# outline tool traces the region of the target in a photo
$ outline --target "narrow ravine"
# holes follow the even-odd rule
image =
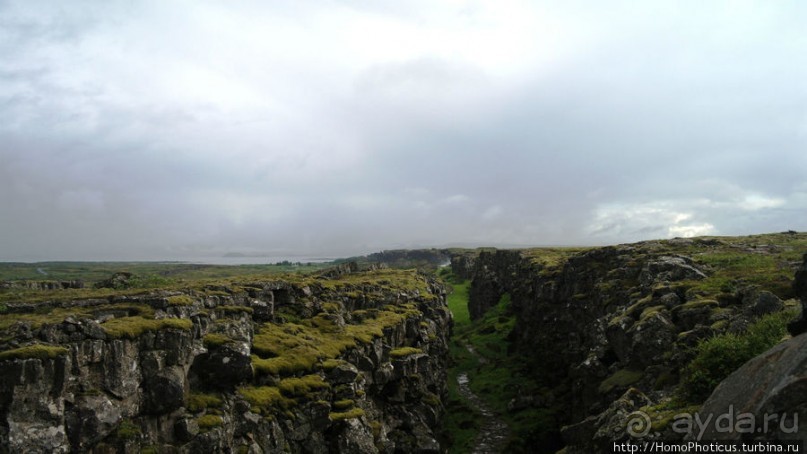
[[[470,380],[466,372],[460,372],[457,376],[458,391],[465,398],[468,405],[479,413],[482,418],[479,427],[479,432],[476,438],[474,447],[471,452],[474,454],[497,454],[504,451],[505,444],[509,436],[509,429],[507,425],[496,412],[489,407],[486,402],[473,392],[470,388]],[[466,346],[467,350],[478,359],[481,364],[488,361],[480,355],[470,346]]]

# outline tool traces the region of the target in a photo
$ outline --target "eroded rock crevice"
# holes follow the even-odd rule
[[[681,373],[693,358],[694,347],[702,340],[726,333],[742,333],[759,318],[795,308],[807,295],[807,261],[793,263],[790,243],[802,245],[803,235],[788,234],[780,246],[744,244],[762,241],[766,238],[710,239],[678,239],[579,250],[563,249],[483,251],[455,256],[452,260],[453,274],[472,279],[469,307],[472,318],[479,319],[506,294],[510,295],[515,326],[509,336],[511,355],[519,356],[541,389],[536,395],[518,397],[532,408],[556,409],[559,416],[556,429],[562,433],[567,452],[601,452],[614,441],[627,440],[625,415],[640,409],[652,413],[662,437],[674,442],[684,437],[660,426],[669,423],[664,405],[672,408],[671,399],[680,397]],[[798,334],[807,330],[804,320],[791,323],[791,333]]]

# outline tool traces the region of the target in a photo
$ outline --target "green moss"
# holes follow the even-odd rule
[[[329,418],[333,421],[340,421],[348,419],[358,418],[364,416],[365,414],[364,410],[360,408],[354,408],[350,410],[345,412],[333,412],[329,414]]]
[[[288,378],[281,380],[278,386],[281,392],[288,396],[301,396],[311,398],[314,392],[329,388],[330,386],[320,375],[312,374],[297,378]]]
[[[17,323],[21,322],[30,324],[33,329],[38,329],[45,325],[57,324],[62,322],[69,316],[79,318],[83,317],[90,318],[95,318],[96,314],[108,312],[123,313],[130,315],[138,315],[149,318],[153,318],[154,314],[154,309],[150,306],[143,304],[106,304],[101,306],[89,307],[54,307],[46,306],[38,307],[33,313],[20,313],[4,314],[0,319],[0,330],[5,330]]]
[[[196,421],[201,431],[205,432],[217,427],[220,427],[223,423],[221,416],[215,415],[204,415],[196,419]]]
[[[132,440],[140,436],[142,432],[140,426],[135,424],[132,420],[124,419],[117,428],[115,432],[116,437],[121,440]]]
[[[533,263],[541,267],[541,273],[547,273],[554,272],[565,264],[569,257],[580,252],[590,249],[591,248],[563,247],[549,247],[545,248],[533,248],[522,251],[522,255],[526,257]]]
[[[263,414],[270,414],[278,410],[286,410],[296,405],[296,401],[284,396],[278,387],[270,386],[263,386],[259,387],[249,386],[238,388],[238,393],[242,396],[252,405],[253,411]]]
[[[265,359],[255,355],[251,356],[253,367],[257,375],[290,375],[302,372],[313,371],[318,359],[317,353],[298,352],[298,354]]]
[[[203,343],[206,348],[216,348],[233,341],[232,339],[225,335],[217,333],[207,333],[203,339]]]
[[[173,295],[175,296],[170,296],[166,298],[167,303],[171,306],[188,306],[193,305],[194,301],[190,296],[186,295]]]
[[[380,438],[383,427],[383,424],[379,421],[374,420],[369,423],[373,436],[376,441]]]
[[[599,393],[607,393],[616,388],[623,388],[631,385],[639,381],[645,374],[641,371],[626,369],[622,369],[617,371],[601,383],[598,389]]]
[[[719,306],[718,302],[712,299],[695,299],[697,300],[690,301],[682,305],[677,307],[681,310],[686,309],[692,309],[704,307],[710,307],[715,308]]]
[[[651,424],[651,431],[656,432],[664,431],[673,421],[677,415],[684,413],[689,414],[694,414],[699,410],[699,406],[681,406],[673,400],[671,400],[657,405],[640,408],[650,418]]]
[[[421,348],[407,347],[400,347],[402,348],[397,348],[390,351],[390,357],[396,359],[403,358],[414,354],[418,354],[423,352]]]
[[[366,344],[383,335],[383,329],[403,323],[409,317],[420,316],[420,312],[411,305],[374,311],[374,316],[365,318],[361,323],[346,325],[343,331],[334,329],[332,322],[321,317],[314,317],[318,321],[309,325],[290,323],[281,324],[267,323],[260,325],[253,342],[253,365],[258,374],[289,375],[314,371],[321,362],[338,358],[348,350],[360,344]]]
[[[68,354],[68,349],[64,347],[38,344],[27,346],[1,352],[0,353],[0,361],[19,359],[53,359],[59,356],[63,356]]]
[[[224,402],[220,395],[203,393],[191,393],[187,399],[187,408],[189,411],[196,412],[211,408],[221,408],[224,404]]]
[[[107,335],[113,338],[123,338],[134,339],[148,331],[157,331],[165,329],[177,329],[186,331],[190,331],[192,327],[192,321],[185,319],[168,318],[164,319],[150,319],[139,316],[116,318],[106,322],[101,325]]]
[[[332,408],[339,411],[343,411],[354,407],[356,402],[350,399],[342,399],[344,400],[340,400],[333,403]]]
[[[326,371],[330,371],[341,365],[346,363],[346,361],[338,359],[328,359],[322,362],[322,369]]]

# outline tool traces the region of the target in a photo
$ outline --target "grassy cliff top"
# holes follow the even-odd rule
[[[603,266],[609,266],[609,255],[603,252],[610,251],[614,257],[621,257],[621,261],[613,260],[610,264],[616,267],[627,263],[640,264],[649,259],[665,256],[681,256],[689,258],[700,268],[706,270],[707,278],[699,281],[686,281],[679,284],[705,296],[731,292],[740,287],[751,285],[759,285],[785,299],[793,297],[791,286],[795,267],[801,263],[803,255],[807,252],[807,233],[790,231],[778,233],[743,236],[710,236],[647,241],[603,247],[547,247],[522,249],[516,250],[531,263],[542,268],[542,273],[560,272],[569,260],[582,254],[599,254],[603,256]]]
[[[228,298],[234,302],[216,309],[225,310],[251,311],[251,308],[230,305],[252,298],[267,289],[280,289],[284,292],[296,295],[302,306],[312,298],[323,301],[323,307],[329,307],[327,301],[363,298],[377,302],[377,306],[393,302],[403,295],[429,300],[433,299],[427,278],[413,270],[379,269],[338,275],[324,273],[256,274],[224,278],[202,278],[168,283],[158,287],[134,285],[128,288],[70,288],[64,289],[17,287],[0,288],[0,340],[9,340],[14,336],[10,330],[21,324],[35,330],[45,325],[59,324],[71,317],[97,319],[108,336],[133,338],[145,331],[153,331],[166,328],[190,329],[190,322],[165,317],[164,311],[178,310],[193,305],[198,313],[212,310],[202,303],[209,298]],[[362,333],[357,332],[355,337],[362,337]]]
[[[301,288],[308,286],[315,286],[327,289],[339,290],[355,287],[377,287],[384,290],[417,291],[423,292],[428,290],[425,281],[415,270],[383,269],[344,274],[333,277],[327,277],[320,273],[320,268],[311,272],[280,272],[274,269],[264,269],[259,273],[262,268],[233,266],[229,271],[224,267],[201,274],[189,274],[179,271],[176,278],[152,274],[147,270],[140,274],[124,271],[131,275],[123,280],[106,285],[97,277],[97,270],[90,271],[85,275],[90,278],[78,287],[62,287],[65,283],[46,279],[0,282],[0,308],[17,304],[31,304],[49,302],[64,302],[93,299],[109,299],[120,297],[159,295],[169,292],[178,292],[202,295],[226,293],[231,294],[243,293],[251,288],[262,288],[266,286],[289,286]],[[187,265],[176,265],[183,269]],[[160,267],[169,267],[166,263]],[[79,273],[76,277],[85,276]]]

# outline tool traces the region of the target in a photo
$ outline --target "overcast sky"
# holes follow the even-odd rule
[[[182,259],[228,252],[347,256],[392,248],[455,245],[589,245],[706,234],[729,235],[807,229],[807,7],[802,1],[403,1],[399,0],[261,1],[0,1],[0,260]]]

